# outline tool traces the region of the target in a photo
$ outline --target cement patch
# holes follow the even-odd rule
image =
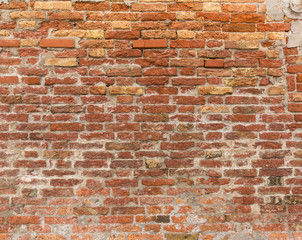
[[[267,13],[268,17],[275,21],[283,21],[285,16],[289,18],[296,19],[302,19],[302,12],[301,0],[266,0]],[[302,35],[301,31],[302,23],[299,21],[293,21],[292,24],[291,30],[289,34],[289,38],[288,40],[287,47],[290,48],[302,46]]]
[[[300,1],[301,0],[266,0],[267,13],[268,15],[272,20],[279,21],[283,20],[285,14],[288,18],[297,19],[302,19],[302,12],[301,14],[302,9],[302,5]],[[292,4],[290,4],[290,1],[292,1]]]
[[[291,29],[291,33],[289,35],[287,46],[289,48],[297,47],[302,46],[302,31],[301,33],[302,25],[302,21],[294,21],[296,22],[292,22]]]

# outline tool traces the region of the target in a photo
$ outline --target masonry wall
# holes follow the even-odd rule
[[[193,0],[77,1],[26,1],[5,1],[0,4],[0,176],[0,240],[37,240],[150,240],[271,239],[302,239],[302,113],[302,55],[298,47],[286,48],[292,22],[301,21],[284,16],[277,21],[268,16],[264,0]]]

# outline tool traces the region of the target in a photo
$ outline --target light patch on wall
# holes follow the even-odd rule
[[[266,0],[267,12],[268,17],[276,21],[280,21],[284,20],[284,16],[287,16],[288,18],[295,19],[302,19],[302,4],[301,0]],[[302,46],[302,32],[301,34],[302,22],[300,21],[293,21],[292,24],[291,30],[289,33],[287,47],[291,48],[296,47]]]
[[[302,46],[302,31],[301,33],[302,25],[302,21],[294,21],[296,22],[292,22],[291,28],[291,32],[288,39],[287,47],[290,48],[301,46]]]
[[[287,7],[289,7],[289,0],[288,1],[284,0],[267,0],[266,2],[267,12],[266,12],[269,17],[274,20],[279,21],[283,20],[285,13],[284,15],[284,11],[283,11],[286,6],[286,1],[287,3]]]
[[[285,14],[288,18],[297,19],[302,19],[302,12],[301,14],[302,8],[302,4],[301,0],[266,0],[267,12],[268,16],[273,20],[279,21],[283,20]]]

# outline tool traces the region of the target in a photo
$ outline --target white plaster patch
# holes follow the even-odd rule
[[[302,19],[302,1],[300,0],[266,0],[267,14],[270,19],[277,21],[283,21],[285,15],[289,18],[296,19]],[[292,48],[302,46],[302,31],[301,33],[302,26],[302,22],[300,21],[292,21],[291,26],[291,31],[289,32],[288,39],[287,47]]]
[[[279,21],[283,20],[284,16],[285,15],[290,18],[295,19],[302,19],[302,12],[301,14],[302,9],[301,0],[266,0],[267,13],[270,18],[274,20]]]
[[[302,31],[301,33],[302,25],[302,21],[293,21],[291,27],[291,31],[289,35],[287,47],[290,48],[302,46]]]
[[[266,12],[270,18],[274,20],[279,21],[283,20],[284,16],[284,12],[283,10],[285,6],[283,5],[285,4],[284,0],[267,0],[266,3],[267,12]],[[289,6],[289,2],[287,5],[288,5],[287,7]]]

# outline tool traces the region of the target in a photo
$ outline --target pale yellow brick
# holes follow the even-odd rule
[[[290,93],[289,97],[289,101],[296,102],[302,102],[302,93]]]
[[[269,87],[268,92],[269,95],[284,95],[285,93],[285,87],[281,86],[271,86],[273,87]]]
[[[21,46],[25,47],[29,47],[38,46],[39,42],[39,39],[22,39],[21,42]]]
[[[86,34],[86,31],[84,30],[60,30],[52,32],[52,36],[59,37],[75,37],[84,38]]]
[[[226,43],[226,48],[245,49],[258,49],[259,47],[259,41],[255,40],[247,41],[239,40],[241,41],[231,41]]]
[[[221,8],[221,5],[219,3],[205,2],[207,3],[203,3],[203,11],[208,12],[220,12]]]
[[[10,31],[6,30],[0,30],[0,36],[1,36],[5,37],[10,35]]]
[[[266,13],[266,4],[259,4],[259,13]]]
[[[283,32],[268,32],[268,36],[269,40],[283,40],[285,37],[285,33]]]
[[[265,39],[265,33],[261,33],[263,32],[259,33],[230,33],[230,40],[235,41],[240,41],[257,40],[261,40]]]
[[[86,30],[85,38],[98,39],[104,39],[104,31],[100,30],[88,30],[87,32]]]
[[[110,86],[109,89],[109,93],[113,95],[122,95],[126,94],[127,95],[142,95],[143,93],[143,88],[141,87],[123,86]]]
[[[268,50],[267,53],[268,58],[277,58],[279,55],[280,51],[278,50]]]
[[[177,35],[176,31],[164,31],[158,30],[152,31],[146,30],[148,31],[143,31],[141,32],[142,36],[142,38],[163,38],[172,39],[177,37]]]
[[[17,19],[45,19],[46,17],[45,13],[41,11],[20,11],[16,12],[11,12],[10,14],[10,18],[14,20]]]
[[[146,167],[149,168],[159,168],[160,166],[160,161],[157,159],[147,159],[146,162]]]
[[[180,20],[193,20],[195,17],[195,12],[178,12],[177,15],[177,19]]]
[[[72,10],[72,5],[71,1],[39,1],[34,3],[34,9],[49,10]]]
[[[113,22],[113,29],[130,29],[130,22],[126,21],[117,21]]]
[[[88,50],[88,54],[90,57],[101,58],[99,57],[104,57],[105,55],[105,50],[102,48],[96,48],[94,49],[90,49]]]
[[[45,66],[54,66],[71,67],[76,66],[78,65],[77,60],[76,58],[54,58],[50,59],[47,59],[45,62]]]
[[[242,86],[256,86],[258,81],[258,79],[256,78],[228,78],[224,80],[225,85],[228,86],[237,86],[235,87]]]
[[[236,77],[249,77],[262,76],[266,76],[267,70],[263,68],[232,68],[233,76]]]
[[[203,87],[198,87],[198,90],[199,94],[204,95],[222,95],[229,94],[233,92],[233,88],[231,87],[222,87],[206,86],[201,86]]]
[[[211,105],[209,106],[201,106],[199,110],[204,113],[211,112],[229,112],[229,108],[226,106],[219,106]]]
[[[195,32],[194,31],[184,30],[180,30],[178,31],[177,32],[177,37],[180,39],[194,39],[195,35]]]
[[[36,21],[20,21],[19,24],[20,27],[23,28],[35,28],[36,26]]]

